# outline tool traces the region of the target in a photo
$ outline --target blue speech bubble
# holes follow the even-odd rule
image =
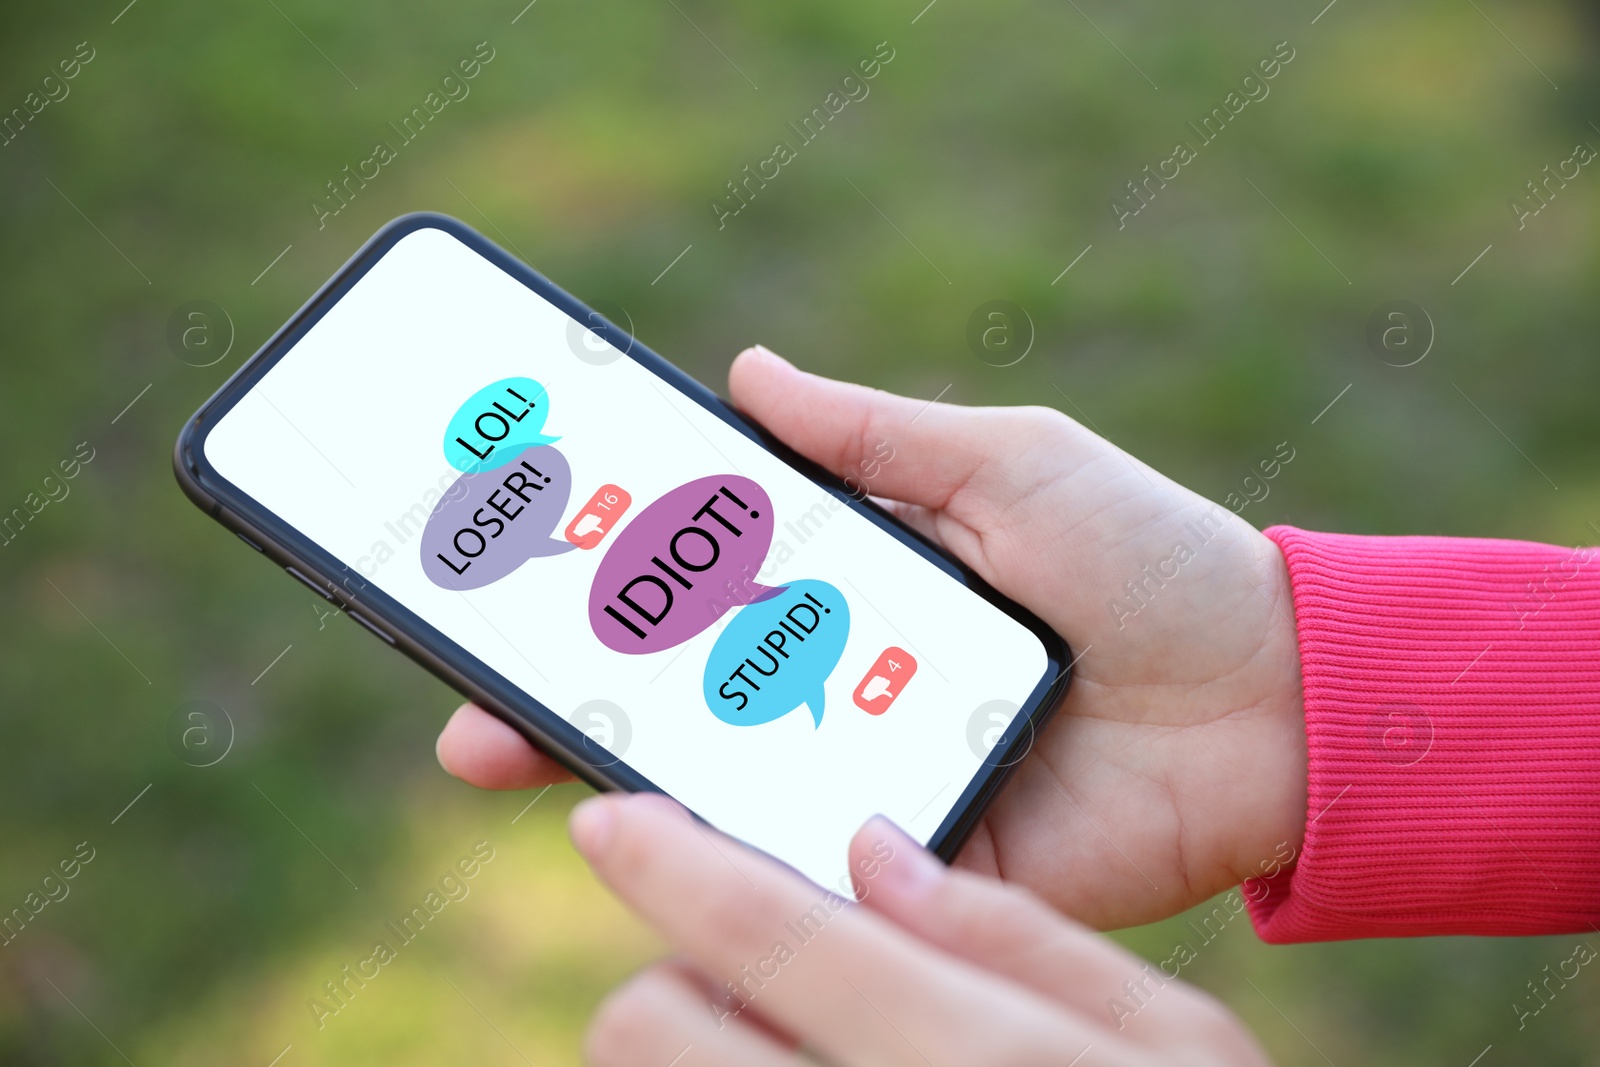
[[[806,579],[790,583],[769,599],[741,608],[723,630],[709,656],[703,686],[708,708],[721,720],[735,726],[756,726],[779,719],[804,703],[819,728],[824,714],[824,684],[842,655],[850,631],[849,608],[840,590],[827,582]]]
[[[463,403],[447,425],[444,437],[444,454],[450,465],[469,474],[495,469],[513,461],[528,448],[555,443],[560,437],[546,435],[542,431],[549,414],[549,398],[544,386],[531,378],[513,377],[496,382],[479,390]]]

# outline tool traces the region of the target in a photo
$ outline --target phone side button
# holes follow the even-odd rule
[[[284,567],[287,573],[299,581],[321,597],[334,603],[338,603],[332,595],[318,583],[301,572],[293,566]]]
[[[395,639],[379,628],[373,623],[354,611],[346,611],[347,615],[358,624],[374,634],[392,647],[395,643]]]

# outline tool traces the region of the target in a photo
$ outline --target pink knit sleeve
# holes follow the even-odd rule
[[[1496,540],[1335,535],[1276,526],[1265,533],[1281,547],[1289,566],[1301,655],[1309,752],[1308,812],[1303,850],[1293,868],[1245,885],[1260,937],[1275,943],[1374,937],[1459,934],[1529,935],[1600,929],[1600,551]]]

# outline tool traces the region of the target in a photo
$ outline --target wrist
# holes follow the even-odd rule
[[[1259,555],[1251,581],[1272,609],[1256,658],[1261,675],[1261,738],[1256,754],[1260,764],[1243,776],[1239,786],[1249,818],[1243,821],[1232,870],[1238,880],[1271,877],[1292,865],[1302,849],[1308,815],[1308,753],[1300,649],[1289,570],[1283,554],[1275,543],[1259,533]]]

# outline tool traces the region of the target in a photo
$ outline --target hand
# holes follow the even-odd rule
[[[958,859],[961,866],[1025,885],[1068,914],[1101,929],[1144,923],[1181,911],[1254,874],[1275,871],[1300,850],[1306,808],[1306,749],[1293,609],[1286,566],[1277,547],[1239,517],[1179,486],[1056,411],[1044,408],[970,408],[917,401],[806,374],[761,348],[742,353],[729,373],[735,403],[800,452],[889,502],[901,517],[958,556],[1001,592],[1031,609],[1068,640],[1079,659],[1064,707],[1037,741]],[[440,762],[458,777],[487,788],[521,788],[567,777],[501,722],[470,706],[459,710],[439,739]]]
[[[1215,1001],[1080,926],[1061,918],[1027,892],[968,873],[950,870],[883,819],[874,819],[856,835],[849,852],[860,906],[829,895],[778,863],[692,821],[685,810],[661,796],[608,795],[584,801],[572,815],[572,838],[602,880],[681,956],[641,972],[607,999],[590,1027],[585,1060],[595,1067],[672,1064],[676,1067],[800,1067],[797,1045],[838,1067],[971,1067],[1037,1065],[1093,1067],[1262,1067],[1268,1062],[1242,1025]]]

